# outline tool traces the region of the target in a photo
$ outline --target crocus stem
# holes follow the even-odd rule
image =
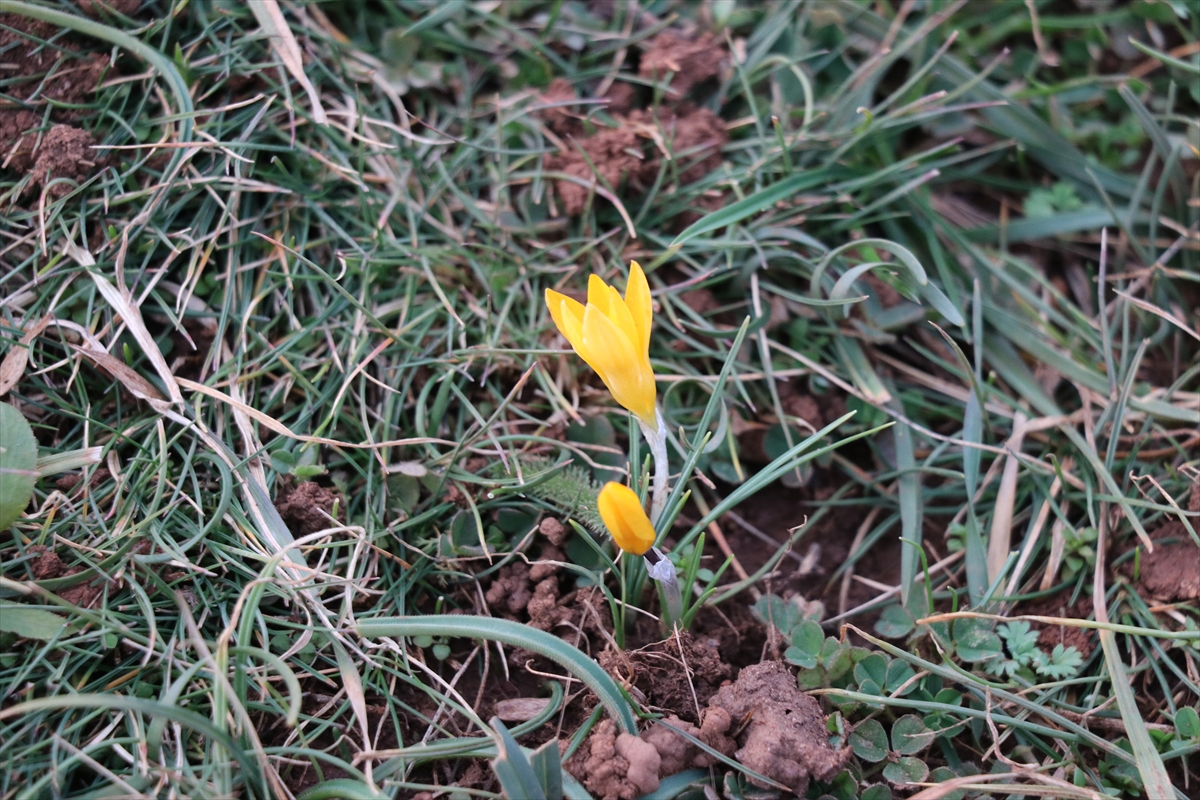
[[[655,465],[652,493],[650,520],[656,527],[664,509],[668,494],[669,466],[665,424],[660,411],[656,409],[657,423],[657,429],[653,429],[639,420],[639,425],[651,449]]]
[[[657,547],[653,547],[644,556],[649,576],[655,580],[659,586],[662,605],[664,628],[669,632],[683,617],[683,604],[681,592],[677,579],[674,565]]]

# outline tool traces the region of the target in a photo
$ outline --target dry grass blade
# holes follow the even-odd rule
[[[1182,320],[1173,314],[1153,304],[1120,290],[1114,290],[1114,293],[1122,297],[1140,309],[1147,311],[1169,322],[1200,342],[1200,333],[1190,327]]]
[[[8,352],[0,363],[0,397],[4,396],[22,377],[28,363],[29,355],[29,347],[33,341],[47,326],[52,319],[50,315],[44,315],[31,326],[24,329],[24,334],[18,343],[13,344]]]
[[[908,800],[941,800],[956,792],[968,791],[1052,798],[1054,800],[1105,800],[1106,796],[1089,789],[1075,786],[1064,781],[1029,771],[967,776],[955,778],[934,785],[918,784],[928,787],[911,796]],[[998,781],[1021,779],[1035,780],[1046,784],[1040,786],[1027,783],[1015,784],[997,784]]]
[[[1013,431],[1005,447],[1008,453],[995,503],[988,545],[987,563],[989,582],[996,582],[1008,556],[1011,543],[1011,528],[1020,462],[1016,455],[1021,449],[1027,429],[1027,420],[1024,414],[1019,411],[1014,416]]]
[[[279,56],[288,72],[294,77],[304,90],[310,100],[314,122],[323,125],[328,124],[328,119],[316,89],[304,71],[301,49],[276,0],[256,0],[249,5],[264,32],[270,39],[273,48]]]
[[[73,346],[74,350],[100,367],[121,383],[134,396],[153,405],[166,404],[166,399],[156,387],[133,369],[117,358],[106,352],[83,347]]]

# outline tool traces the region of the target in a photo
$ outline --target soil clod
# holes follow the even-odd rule
[[[335,526],[333,519],[336,504],[339,509],[345,506],[339,493],[311,481],[304,481],[294,485],[289,477],[280,481],[275,504],[278,511],[293,534],[303,536]]]
[[[783,662],[765,662],[743,668],[735,683],[722,687],[712,699],[712,706],[724,709],[732,720],[750,719],[745,729],[738,737],[739,748],[734,757],[746,767],[787,786],[798,795],[804,796],[811,778],[830,780],[845,767],[851,756],[851,749],[835,750],[829,746],[824,717],[817,701],[802,692],[791,670]]]

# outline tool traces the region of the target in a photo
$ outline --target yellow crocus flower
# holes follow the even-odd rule
[[[601,517],[617,545],[625,552],[640,556],[645,554],[654,544],[656,537],[655,530],[648,517],[636,492],[623,484],[615,482],[607,482],[598,495],[598,509]]]
[[[640,266],[635,260],[632,264],[624,298],[595,274],[589,277],[587,306],[550,288],[545,291],[546,302],[556,326],[575,351],[600,377],[618,403],[634,414],[652,430],[657,430],[655,379],[648,355],[652,316],[651,296],[647,280]]]

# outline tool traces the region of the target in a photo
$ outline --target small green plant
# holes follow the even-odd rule
[[[1062,564],[1063,578],[1068,581],[1074,580],[1081,572],[1090,571],[1094,565],[1096,557],[1095,546],[1097,538],[1097,532],[1095,528],[1089,527],[1074,530],[1068,527],[1064,533],[1064,554]]]
[[[1055,183],[1050,189],[1037,188],[1030,192],[1024,203],[1024,213],[1026,217],[1035,218],[1045,218],[1052,217],[1059,213],[1075,211],[1083,208],[1083,202],[1079,197],[1073,184],[1063,181]]]
[[[999,650],[993,657],[986,659],[986,669],[990,674],[1011,678],[1023,672],[1030,677],[1033,673],[1054,680],[1061,680],[1075,675],[1083,660],[1081,655],[1074,646],[1065,647],[1061,644],[1056,645],[1049,655],[1038,646],[1038,633],[1032,630],[1029,622],[1018,620],[998,626],[998,634],[1005,641],[1006,650]]]
[[[910,714],[899,717],[892,723],[890,736],[891,744],[889,748],[888,734],[881,722],[873,718],[865,720],[856,727],[847,739],[856,756],[863,761],[872,764],[886,762],[882,770],[882,776],[890,783],[898,785],[923,781],[929,776],[929,767],[918,755],[926,751],[934,739],[935,733],[929,729],[921,717]]]

